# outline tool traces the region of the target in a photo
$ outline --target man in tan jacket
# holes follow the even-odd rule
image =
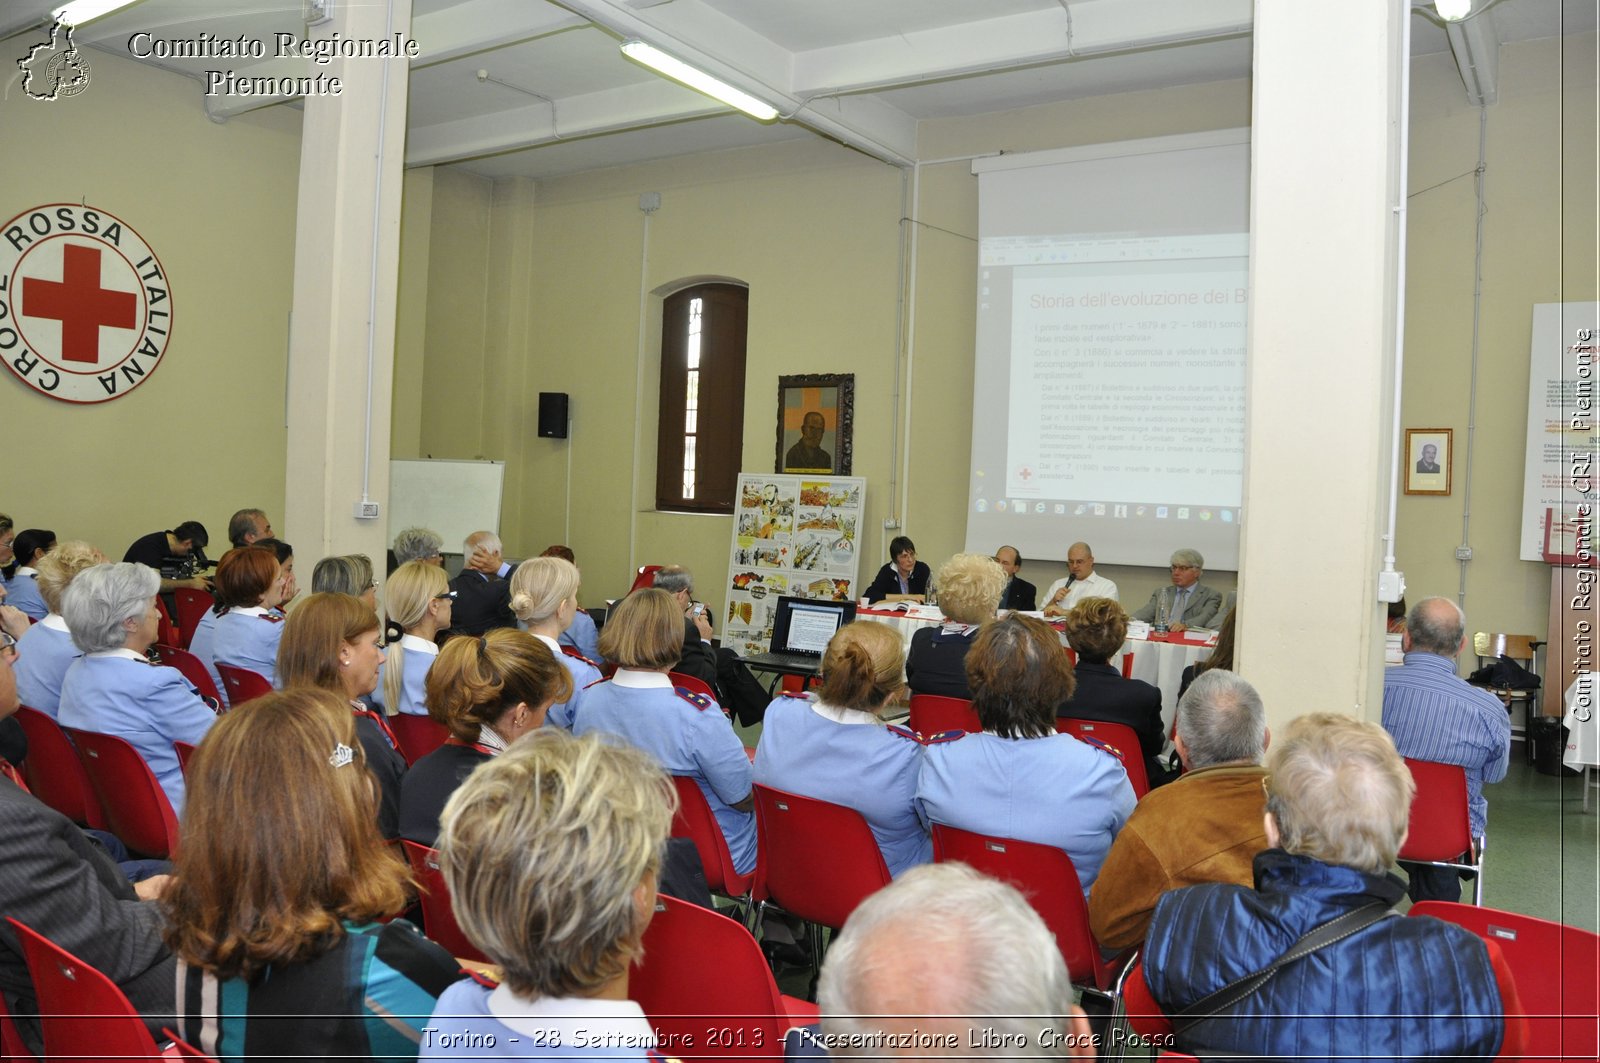
[[[1141,800],[1114,843],[1090,893],[1089,907],[1092,930],[1101,947],[1118,949],[1141,944],[1159,896],[1170,890],[1206,882],[1227,882],[1251,886],[1253,856],[1268,847],[1264,829],[1263,760],[1269,737],[1262,700],[1252,685],[1231,671],[1213,669],[1201,672],[1179,703],[1174,743],[1187,773]]]

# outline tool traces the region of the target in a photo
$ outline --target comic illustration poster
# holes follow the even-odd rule
[[[765,652],[770,642],[777,598],[787,596],[847,601],[857,597],[858,552],[866,479],[858,477],[806,476],[744,473],[739,478],[730,565],[726,613],[721,622],[722,644],[742,655]]]

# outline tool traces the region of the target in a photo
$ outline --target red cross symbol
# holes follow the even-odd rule
[[[1033,473],[1031,468],[1024,466],[1019,471],[1019,477],[1025,482],[1031,479]]]
[[[99,360],[99,328],[105,326],[129,329],[136,326],[137,297],[134,293],[100,288],[101,249],[69,243],[64,246],[63,278],[60,282],[31,277],[24,278],[20,311],[27,316],[59,320],[61,324],[61,353],[63,361],[94,363]]]

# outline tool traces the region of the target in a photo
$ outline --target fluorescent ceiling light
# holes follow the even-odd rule
[[[1472,0],[1434,0],[1434,6],[1440,18],[1446,21],[1459,21],[1468,17],[1472,12]]]
[[[760,100],[640,40],[627,40],[621,47],[622,52],[630,58],[688,86],[728,104],[763,122],[777,117],[777,110]]]
[[[136,0],[73,0],[53,9],[51,13],[54,20],[74,26],[82,25],[133,3]]]

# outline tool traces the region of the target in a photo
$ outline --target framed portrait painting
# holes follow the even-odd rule
[[[1424,428],[1405,430],[1404,473],[1404,493],[1408,495],[1449,495],[1451,491],[1452,429],[1444,428]]]
[[[775,471],[781,474],[850,475],[852,470],[853,392],[853,374],[808,374],[779,377]]]

